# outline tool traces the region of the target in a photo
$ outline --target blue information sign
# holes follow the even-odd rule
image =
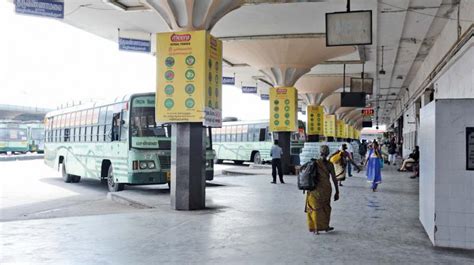
[[[269,100],[270,97],[269,94],[262,94],[260,95],[261,99],[262,100]]]
[[[222,79],[222,84],[225,85],[235,85],[235,77],[227,77],[223,76]]]
[[[127,51],[144,52],[149,53],[151,50],[151,42],[148,40],[133,39],[127,38],[123,38],[119,37],[119,50]]]
[[[33,15],[40,16],[55,18],[64,18],[64,1],[42,0],[15,0],[15,12],[21,14]]]
[[[251,86],[243,86],[242,89],[242,93],[246,93],[255,94],[257,93],[257,87]]]

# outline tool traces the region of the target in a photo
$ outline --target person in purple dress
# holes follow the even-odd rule
[[[375,140],[372,144],[372,148],[370,150],[368,154],[368,157],[366,161],[367,171],[367,178],[368,182],[372,183],[371,187],[374,193],[377,189],[377,187],[382,181],[381,170],[382,166],[381,162],[382,156],[381,151],[377,142]]]

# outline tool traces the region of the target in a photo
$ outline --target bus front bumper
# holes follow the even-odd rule
[[[130,174],[128,183],[131,184],[138,184],[136,185],[145,184],[165,184],[169,182],[170,178],[170,172],[135,172]]]

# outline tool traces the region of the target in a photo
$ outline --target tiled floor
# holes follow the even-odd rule
[[[409,174],[396,172],[385,166],[383,180],[378,192],[374,193],[370,190],[362,173],[348,179],[341,189],[341,200],[333,203],[332,225],[336,228],[335,232],[315,236],[307,232],[304,208],[304,195],[296,189],[295,177],[286,176],[287,184],[271,185],[269,176],[221,176],[216,178],[213,185],[207,188],[207,210],[188,212],[171,211],[167,204],[159,204],[158,208],[128,213],[8,222],[0,223],[2,248],[0,263],[107,264],[410,264],[474,264],[474,252],[468,251],[433,248],[418,219],[418,180],[408,179]],[[167,201],[168,192],[148,191],[159,200]]]

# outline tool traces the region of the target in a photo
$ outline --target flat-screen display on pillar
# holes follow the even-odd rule
[[[342,92],[341,95],[341,107],[366,107],[366,93],[362,92]]]

